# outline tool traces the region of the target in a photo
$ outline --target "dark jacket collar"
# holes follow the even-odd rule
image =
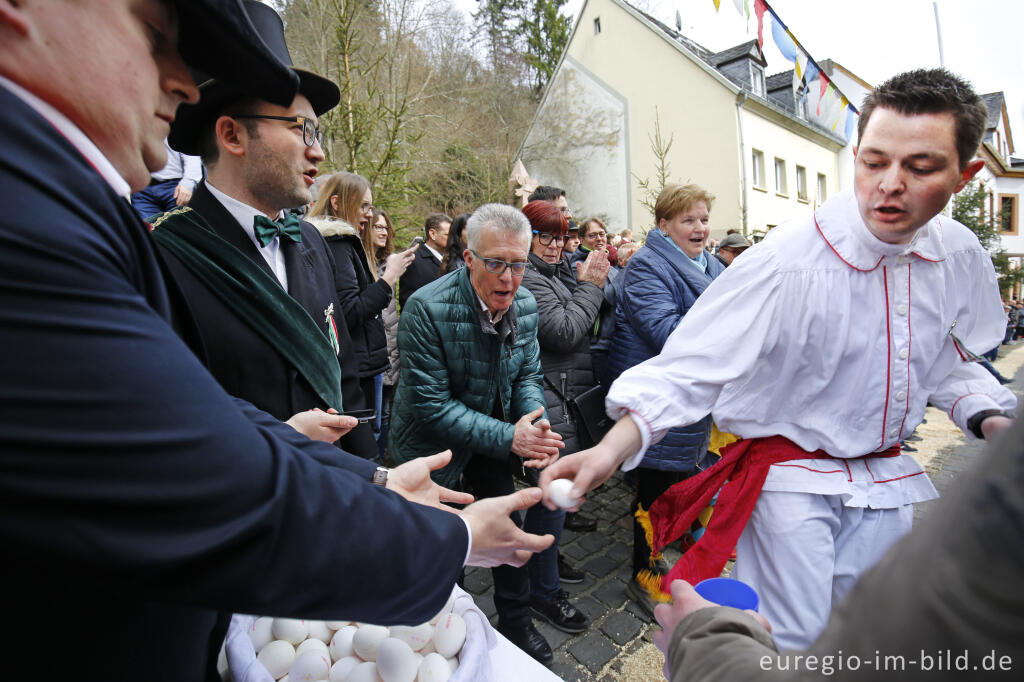
[[[530,266],[546,277],[553,277],[555,274],[556,268],[559,264],[549,264],[531,251],[529,254],[528,258]]]

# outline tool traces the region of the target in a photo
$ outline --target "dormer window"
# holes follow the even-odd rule
[[[765,97],[766,89],[764,71],[760,65],[750,62],[750,71],[751,87],[753,94],[761,97]]]

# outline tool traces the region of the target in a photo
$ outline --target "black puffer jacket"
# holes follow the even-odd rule
[[[534,294],[538,309],[538,340],[540,345],[542,370],[546,379],[544,387],[549,419],[553,429],[562,436],[566,446],[560,454],[569,454],[580,449],[575,424],[567,417],[559,392],[567,398],[575,397],[596,385],[590,350],[590,335],[604,298],[601,288],[591,283],[580,283],[572,292],[556,275],[556,266],[547,263],[531,252],[522,286]]]
[[[389,366],[387,342],[381,314],[393,297],[393,289],[382,279],[375,279],[371,274],[362,243],[356,230],[346,221],[328,216],[318,216],[308,220],[321,232],[330,248],[336,264],[335,283],[342,315],[352,338],[353,349],[359,368],[359,377],[364,378],[374,376],[386,370]]]

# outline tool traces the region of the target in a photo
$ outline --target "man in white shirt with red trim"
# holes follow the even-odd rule
[[[914,503],[938,496],[918,462],[899,451],[899,442],[921,422],[928,403],[946,410],[965,433],[986,438],[1010,425],[1016,397],[970,359],[968,350],[995,347],[1005,327],[992,261],[968,228],[938,213],[984,164],[973,159],[985,127],[986,108],[967,83],[940,69],[897,75],[867,96],[859,122],[854,192],[840,194],[822,205],[811,218],[784,224],[739,257],[704,293],[656,357],[624,373],[611,389],[606,407],[620,421],[597,447],[557,461],[541,475],[542,488],[558,477],[575,479],[574,490],[581,495],[599,485],[620,465],[628,471],[669,428],[691,423],[711,411],[721,428],[744,438],[704,475],[679,485],[651,506],[656,546],[664,545],[723,486],[706,534],[660,582],[664,592],[676,576],[693,581],[718,575],[735,541],[738,559],[732,575],[756,588],[780,649],[805,648],[825,626],[831,607],[890,546],[910,529]]]

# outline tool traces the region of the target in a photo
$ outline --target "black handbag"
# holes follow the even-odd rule
[[[614,424],[614,420],[605,413],[605,401],[608,392],[607,388],[599,384],[574,397],[567,397],[545,376],[545,382],[560,399],[567,408],[570,416],[575,424],[578,437],[582,446],[586,448],[592,447],[598,443],[611,428]]]

